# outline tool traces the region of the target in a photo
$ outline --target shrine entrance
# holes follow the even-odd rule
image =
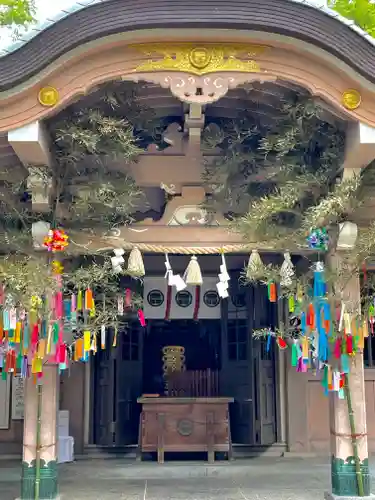
[[[165,299],[162,287],[163,278],[150,278],[150,284],[145,280],[144,297],[147,326],[143,329],[137,320],[132,321],[118,334],[117,347],[98,352],[94,360],[93,392],[94,396],[93,415],[93,445],[114,449],[138,445],[141,405],[137,401],[138,397],[198,398],[223,397],[234,398],[229,407],[230,436],[235,450],[256,447],[267,447],[277,442],[276,393],[275,375],[277,364],[276,356],[271,346],[267,351],[267,344],[253,336],[254,329],[277,326],[277,307],[268,300],[266,286],[240,286],[238,272],[231,272],[230,298],[221,301],[215,296],[212,277],[204,279],[203,298],[209,306],[201,308],[201,317],[197,321],[185,317],[184,307],[191,302],[189,298],[177,293],[174,299],[182,305],[172,310],[170,319],[165,320]],[[168,384],[163,374],[163,349],[169,346],[178,346],[183,352],[184,371],[168,378]]]

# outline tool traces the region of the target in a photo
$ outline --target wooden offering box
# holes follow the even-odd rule
[[[215,461],[215,452],[228,452],[228,458],[231,458],[231,444],[229,420],[229,403],[233,402],[232,398],[215,397],[211,398],[191,398],[187,397],[177,398],[166,397],[154,398],[141,397],[137,400],[142,406],[140,429],[140,452],[157,452],[159,463],[164,463],[164,452],[207,452],[209,464]]]

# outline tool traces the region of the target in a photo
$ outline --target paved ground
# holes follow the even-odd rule
[[[140,464],[116,459],[81,461],[60,466],[60,488],[63,500],[233,500],[322,500],[324,491],[329,489],[330,474],[328,461],[321,459],[258,458],[249,460],[237,460],[231,463],[223,462],[211,466],[203,463],[169,463],[162,465],[146,462]],[[20,468],[18,464],[13,464],[0,462],[0,500],[13,500],[18,496]],[[372,471],[375,488],[375,467]]]

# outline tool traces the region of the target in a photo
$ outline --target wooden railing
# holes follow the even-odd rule
[[[168,375],[168,391],[167,395],[170,397],[219,397],[219,372],[210,370],[197,370],[195,371],[173,372]]]

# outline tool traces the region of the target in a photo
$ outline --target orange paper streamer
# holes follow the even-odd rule
[[[273,303],[277,301],[276,288],[276,284],[272,282],[272,283],[269,284],[269,298],[270,302],[274,302]]]
[[[93,308],[93,298],[92,291],[91,289],[87,289],[85,293],[85,310],[87,310],[91,311]]]
[[[84,356],[84,343],[83,339],[77,339],[77,340],[75,344],[75,360],[78,361],[78,360],[83,358]]]
[[[45,357],[47,344],[46,341],[46,339],[42,338],[44,339],[40,339],[38,345],[38,349],[37,356],[42,359]]]

